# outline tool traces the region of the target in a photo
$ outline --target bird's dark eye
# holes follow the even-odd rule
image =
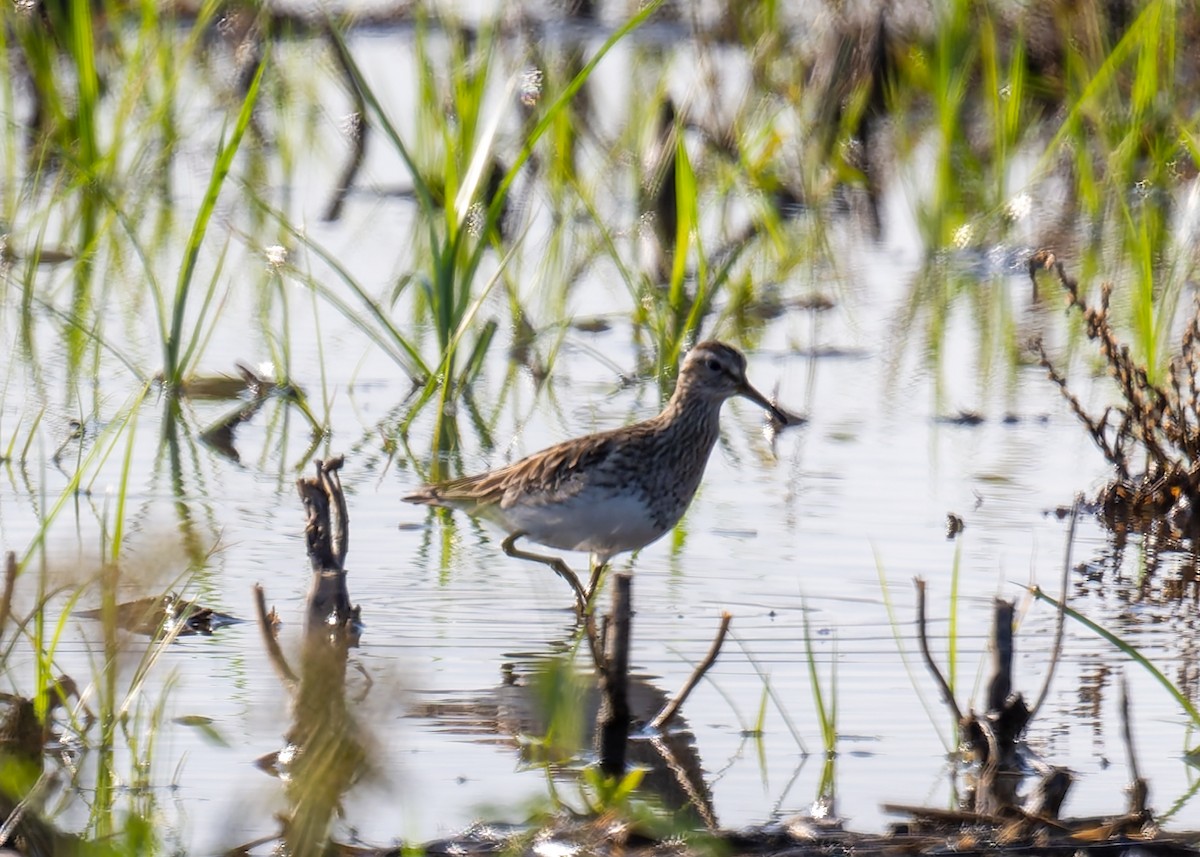
[[[707,368],[711,371],[716,372],[720,371],[721,367],[719,361],[714,358],[709,358],[706,362]]]

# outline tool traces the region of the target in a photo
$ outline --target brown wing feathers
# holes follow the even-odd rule
[[[472,501],[478,503],[499,502],[510,489],[515,488],[524,493],[542,491],[549,493],[558,490],[574,473],[591,466],[609,454],[612,438],[606,433],[556,445],[498,470],[455,479],[426,487],[403,499],[409,502],[437,505],[444,501]]]

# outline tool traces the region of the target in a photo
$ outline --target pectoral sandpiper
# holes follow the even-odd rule
[[[407,502],[457,509],[495,524],[509,534],[502,546],[507,555],[548,564],[571,584],[582,607],[586,604],[606,563],[616,554],[639,549],[660,538],[679,521],[694,496],[719,432],[719,413],[724,400],[741,395],[765,409],[783,426],[796,419],[778,408],[747,382],[745,357],[735,348],[717,341],[705,341],[692,348],[684,359],[673,395],[659,415],[632,425],[568,440],[502,468],[425,487],[404,498]],[[590,552],[592,575],[586,591],[561,559],[522,551],[514,545],[522,537],[555,549]]]

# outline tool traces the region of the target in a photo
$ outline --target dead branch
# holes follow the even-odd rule
[[[1107,407],[1099,421],[1093,420],[1070,390],[1065,377],[1058,373],[1048,357],[1040,339],[1031,344],[1038,354],[1040,365],[1047,370],[1050,380],[1054,382],[1078,419],[1082,422],[1106,459],[1115,467],[1122,478],[1128,478],[1127,464],[1120,439],[1124,434],[1124,430],[1118,431],[1116,441],[1110,445],[1108,434],[1108,422],[1112,409]]]
[[[1047,697],[1061,655],[1065,624],[1065,613],[1071,564],[1072,550],[1082,499],[1082,495],[1077,495],[1072,507],[1060,583],[1060,597],[1056,621],[1055,640],[1046,674],[1042,686],[1029,714],[1030,720],[1034,719],[1041,706]]]
[[[1101,284],[1098,306],[1085,301],[1077,281],[1068,275],[1062,262],[1037,254],[1030,261],[1030,270],[1053,269],[1065,293],[1068,311],[1080,313],[1088,339],[1095,343],[1124,402],[1106,409],[1098,419],[1089,415],[1038,341],[1032,345],[1049,376],[1116,472],[1116,478],[1097,495],[1103,521],[1113,532],[1140,532],[1170,548],[1180,539],[1190,540],[1194,552],[1200,544],[1200,440],[1200,370],[1200,300],[1184,331],[1177,351],[1167,363],[1166,377],[1160,382],[1150,378],[1155,373],[1137,362],[1128,346],[1119,342],[1108,316],[1112,284]]]
[[[290,691],[294,691],[299,682],[299,678],[289,666],[275,636],[274,624],[271,619],[267,609],[264,588],[259,584],[255,584],[253,590],[255,599],[257,622],[270,661],[280,679]]]
[[[1014,608],[1012,603],[1001,599],[995,599],[991,644],[993,667],[993,673],[988,686],[987,702],[989,714],[1001,712],[1005,707],[1013,688],[1012,668],[1015,645],[1013,631],[1013,622]]]
[[[676,714],[699,681],[715,662],[719,654],[733,616],[727,612],[723,612],[717,633],[705,657],[695,668],[683,686],[673,699],[668,703],[650,723],[650,728],[654,730],[661,730]]]
[[[612,612],[605,623],[604,644],[604,664],[600,674],[601,703],[597,718],[597,739],[601,770],[608,776],[620,777],[624,775],[631,718],[628,696],[628,676],[630,637],[632,620],[631,591],[632,577],[628,572],[615,575],[613,586],[613,601]]]
[[[933,676],[938,687],[943,700],[951,710],[956,722],[963,722],[963,717],[948,683],[933,660],[929,647],[926,630],[926,584],[922,578],[918,577],[913,580],[917,591],[917,624],[918,640],[922,656],[928,669]]]
[[[1131,781],[1128,790],[1129,794],[1128,811],[1130,815],[1146,815],[1148,812],[1146,804],[1148,796],[1148,783],[1140,775],[1132,734],[1127,677],[1122,672],[1120,690],[1120,709],[1122,724],[1122,735],[1126,749]]]

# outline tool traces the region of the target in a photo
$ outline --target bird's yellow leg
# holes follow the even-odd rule
[[[518,539],[526,535],[525,531],[517,531],[508,536],[502,543],[502,549],[507,556],[537,562],[548,566],[571,586],[576,597],[580,611],[585,613],[588,603],[588,593],[583,588],[575,572],[559,557],[533,553],[517,548],[515,544]]]
[[[598,562],[594,554],[590,559],[590,579],[586,592],[589,603],[594,598],[598,591],[603,579],[604,573],[607,569],[607,563],[603,562]]]

